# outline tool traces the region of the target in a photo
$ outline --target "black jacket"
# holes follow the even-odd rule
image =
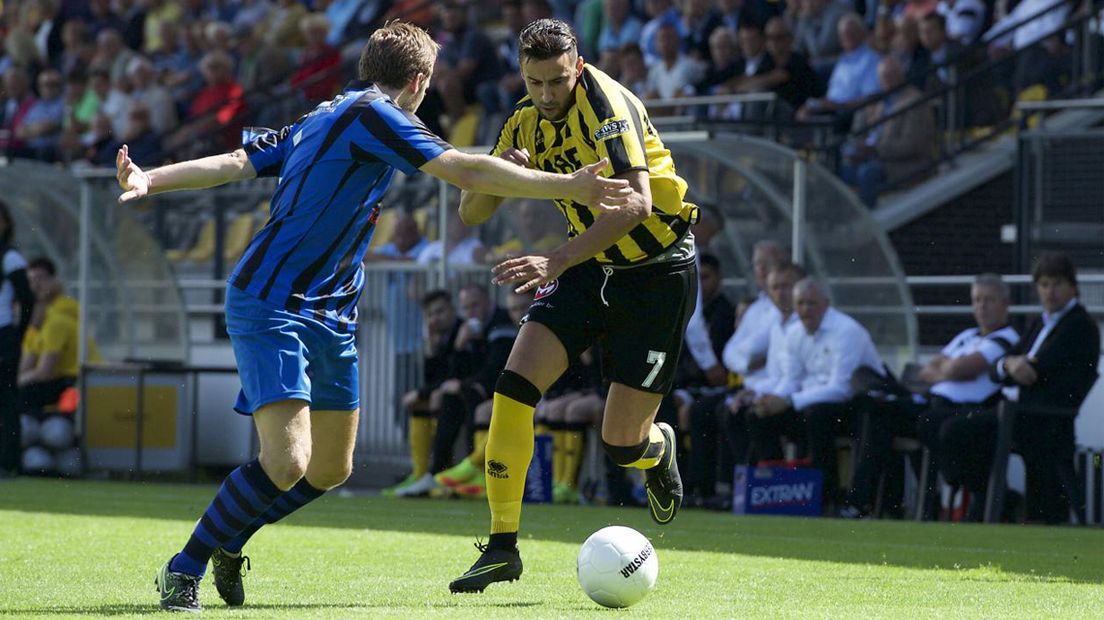
[[[1020,404],[1079,408],[1098,377],[1097,368],[1100,355],[1100,334],[1096,323],[1081,304],[1077,303],[1058,322],[1050,332],[1034,356],[1036,360],[1034,366],[1039,378],[1032,386],[1020,386]],[[1032,321],[1021,340],[1009,351],[1009,355],[1024,355],[1032,349],[1034,343],[1044,324],[1041,315]],[[991,370],[992,377],[997,380],[996,365],[1002,363],[1003,359],[997,361]],[[1016,385],[1010,376],[1003,381],[1008,385]]]

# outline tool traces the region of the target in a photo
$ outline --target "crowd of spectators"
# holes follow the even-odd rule
[[[242,126],[282,126],[342,89],[351,77],[362,40],[380,22],[398,15],[425,25],[442,46],[431,90],[419,113],[430,128],[459,142],[487,142],[524,90],[518,71],[515,35],[526,22],[553,15],[575,23],[584,57],[646,98],[774,92],[777,103],[654,108],[653,113],[687,112],[710,119],[758,122],[819,121],[856,136],[845,150],[844,171],[870,205],[885,182],[895,183],[900,171],[924,166],[935,156],[934,108],[898,119],[898,131],[882,131],[879,122],[918,96],[991,59],[998,60],[1022,50],[1014,62],[1003,63],[967,85],[966,110],[956,112],[959,127],[990,124],[1006,116],[1015,93],[1034,85],[1057,91],[1070,74],[1070,50],[1059,29],[1072,10],[1068,0],[505,0],[487,3],[453,0],[435,3],[391,0],[22,0],[3,4],[2,106],[0,113],[0,147],[10,156],[109,165],[119,143],[127,142],[138,164],[157,164],[239,145]],[[1058,4],[1057,9],[1016,29],[1023,20]],[[471,116],[478,129],[464,132],[464,118]],[[878,68],[884,59],[895,59],[897,67]]]

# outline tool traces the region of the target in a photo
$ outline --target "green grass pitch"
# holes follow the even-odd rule
[[[654,618],[1103,618],[1104,610],[1104,529],[961,525],[749,517],[684,510],[673,524],[662,529],[652,524],[643,510],[547,506],[525,506],[521,546],[526,572],[519,583],[493,585],[482,595],[450,595],[446,585],[477,557],[471,542],[488,526],[487,509],[483,502],[400,500],[330,494],[278,525],[264,528],[246,548],[254,569],[246,579],[247,607],[229,610],[206,579],[200,595],[207,617],[297,617],[320,618],[385,617],[523,618],[628,616]],[[216,489],[205,486],[20,479],[0,482],[0,616],[26,618],[64,616],[142,616],[157,612],[153,573],[184,541]],[[653,540],[661,564],[657,589],[636,607],[618,611],[601,609],[584,596],[575,579],[574,557],[583,539],[607,523],[632,526]]]

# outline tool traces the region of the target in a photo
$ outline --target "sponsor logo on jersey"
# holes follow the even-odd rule
[[[558,280],[553,280],[541,285],[536,290],[534,300],[539,300],[548,296],[554,293],[558,287]]]
[[[626,133],[630,130],[630,126],[628,120],[613,120],[608,122],[597,129],[594,133],[594,137],[596,141],[603,141],[612,137]]]

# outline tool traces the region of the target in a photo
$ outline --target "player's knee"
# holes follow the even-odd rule
[[[283,490],[288,490],[305,476],[310,459],[310,448],[300,449],[293,447],[287,450],[271,456],[261,455],[261,461],[265,471],[269,476],[275,486]]]
[[[511,370],[504,370],[500,375],[496,383],[495,392],[516,401],[534,408],[541,399],[541,391],[530,381],[521,375]]]
[[[309,483],[316,488],[323,490],[328,490],[341,485],[348,479],[352,471],[352,465],[349,461],[344,463],[332,464],[317,471],[308,472],[307,478]]]

